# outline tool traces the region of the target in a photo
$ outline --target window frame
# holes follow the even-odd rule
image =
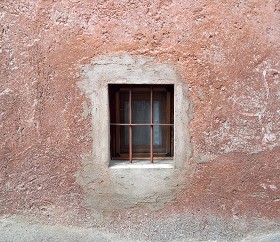
[[[125,85],[115,84],[108,84],[108,90],[110,99],[109,103],[110,115],[110,154],[112,160],[120,159],[121,160],[128,160],[130,164],[135,160],[142,160],[149,159],[152,164],[155,159],[160,160],[173,159],[174,134],[172,130],[174,130],[174,84],[164,85],[145,85],[129,84]],[[150,106],[150,114],[149,116],[150,122],[140,123],[133,123],[133,102],[137,99],[140,101],[146,98],[140,98],[141,95],[149,98]],[[138,153],[133,143],[133,127],[150,127],[149,134],[149,145],[138,147]],[[162,100],[162,106],[161,110],[163,115],[161,122],[154,122],[154,111],[153,109],[155,100]],[[161,126],[163,131],[162,144],[159,148],[154,143],[154,126]],[[124,132],[126,126],[129,130],[128,143],[128,148],[124,142],[125,136]],[[125,102],[128,101],[129,108],[128,109],[128,116],[129,122],[125,122]],[[144,150],[149,148],[149,158],[144,151]],[[128,149],[128,155],[124,152]]]

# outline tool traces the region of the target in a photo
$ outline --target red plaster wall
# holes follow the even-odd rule
[[[261,218],[280,221],[280,173],[279,169],[280,153],[280,6],[279,0],[219,1],[206,0],[192,1],[173,1],[169,0],[141,1],[38,0],[26,1],[1,0],[0,5],[1,36],[0,101],[1,114],[0,145],[0,214],[31,214],[37,216],[48,216],[63,223],[84,222],[87,213],[82,206],[83,192],[75,180],[75,173],[83,168],[81,160],[84,155],[90,153],[92,145],[98,145],[97,141],[91,141],[91,115],[83,115],[85,106],[92,106],[76,85],[81,79],[79,66],[90,63],[92,57],[118,52],[155,57],[162,62],[174,62],[183,74],[185,81],[189,84],[190,96],[193,106],[193,118],[189,127],[192,139],[193,155],[191,162],[194,172],[185,178],[192,184],[164,209],[171,214],[180,213],[184,211],[206,213],[227,217],[239,216],[245,219]]]

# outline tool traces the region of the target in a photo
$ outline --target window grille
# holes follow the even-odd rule
[[[114,84],[109,86],[110,110],[110,135],[111,157],[113,160],[124,159],[132,163],[134,159],[149,159],[152,164],[155,159],[170,159],[173,155],[173,128],[174,124],[173,117],[173,109],[174,89],[173,85],[118,85]]]

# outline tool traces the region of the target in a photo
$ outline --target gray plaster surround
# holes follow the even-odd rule
[[[167,201],[172,199],[183,187],[186,183],[187,177],[190,171],[189,160],[192,154],[188,125],[190,121],[191,111],[188,95],[188,86],[185,79],[184,81],[174,63],[160,63],[155,58],[125,54],[121,53],[112,55],[100,56],[93,59],[91,63],[82,67],[82,73],[83,79],[78,85],[79,87],[91,101],[92,129],[92,135],[93,145],[91,154],[85,155],[84,159],[83,170],[77,174],[77,181],[84,189],[86,196],[84,205],[95,213],[102,211],[111,211],[120,208],[134,206],[139,203],[145,204],[151,208],[159,208]],[[128,165],[122,166],[114,165],[110,167],[110,136],[108,84],[174,84],[174,156],[171,165],[162,164]],[[103,200],[103,204],[98,201],[98,195]],[[92,190],[89,184],[95,184]],[[106,201],[103,196],[108,196]],[[125,169],[134,167],[136,169]]]

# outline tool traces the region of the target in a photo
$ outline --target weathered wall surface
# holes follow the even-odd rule
[[[1,0],[0,5],[0,64],[0,126],[0,213],[4,216],[19,216],[69,225],[102,227],[117,234],[140,239],[166,240],[191,238],[204,239],[236,239],[255,231],[266,233],[278,228],[280,217],[280,57],[280,4],[278,0],[218,1],[203,0],[193,1],[109,1],[70,0],[54,1],[50,0],[26,1]],[[173,179],[170,186],[171,199],[164,199],[160,207],[145,205],[157,202],[155,198],[130,206],[110,205],[106,191],[101,188],[109,181],[101,179],[83,179],[83,173],[89,176],[87,168],[100,141],[93,139],[92,130],[94,104],[80,85],[85,80],[84,68],[101,56],[110,56],[116,54],[126,54],[154,59],[158,63],[168,63],[175,67],[189,88],[188,97],[192,104],[192,120],[187,128],[191,139],[192,157],[185,161],[184,176],[179,175],[178,184]],[[94,177],[101,172],[106,175],[109,171],[90,166]],[[97,206],[95,201],[105,202],[107,206]]]

